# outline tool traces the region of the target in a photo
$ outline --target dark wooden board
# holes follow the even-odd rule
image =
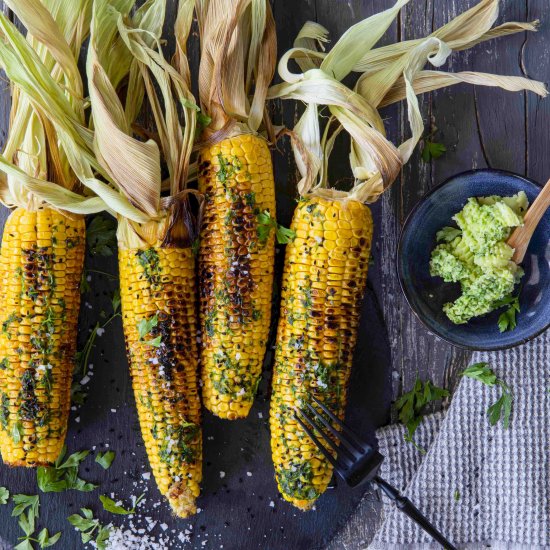
[[[62,528],[64,535],[58,547],[70,549],[82,547],[77,534],[67,528],[66,517],[82,506],[90,506],[103,521],[120,524],[119,518],[100,512],[98,494],[114,492],[117,498],[127,499],[147,488],[147,500],[140,512],[181,531],[193,524],[190,548],[256,549],[310,549],[323,547],[340,531],[330,548],[362,549],[374,532],[380,504],[370,492],[357,508],[362,493],[352,492],[339,484],[320,499],[317,510],[303,515],[279,499],[271,472],[267,418],[270,367],[266,366],[257,402],[248,421],[227,423],[205,415],[205,479],[200,506],[205,509],[190,522],[172,519],[166,504],[144,513],[159,497],[153,482],[141,478],[149,470],[138,427],[119,320],[98,341],[91,359],[95,373],[89,385],[90,397],[83,407],[70,415],[69,450],[96,447],[117,450],[117,457],[110,471],[104,472],[88,458],[81,475],[102,485],[95,493],[67,493],[42,495],[41,525],[47,525],[52,533]],[[416,153],[390,191],[373,209],[376,223],[373,257],[354,368],[348,418],[351,424],[372,438],[374,428],[390,421],[390,400],[409,388],[417,375],[453,389],[459,370],[467,363],[469,355],[438,340],[421,326],[409,310],[401,294],[395,272],[394,257],[401,224],[422,193],[455,173],[475,167],[505,168],[543,181],[550,173],[548,125],[550,103],[528,95],[462,86],[425,95],[420,101],[425,120],[436,130],[436,139],[446,144],[448,153],[436,162],[424,163]],[[550,22],[545,20],[538,35],[519,35],[476,47],[472,51],[454,55],[448,68],[455,71],[468,69],[529,76],[547,81],[550,68]],[[324,24],[336,38],[351,24],[394,3],[389,0],[275,0],[274,5],[280,53],[286,51],[304,21],[311,19]],[[475,0],[412,0],[382,41],[387,42],[426,35],[459,12],[475,4]],[[282,223],[289,224],[294,204],[296,174],[287,143],[281,143],[274,155],[278,196],[278,213]],[[93,291],[82,299],[81,339],[98,318],[101,309],[109,309],[109,296],[115,284],[108,278],[93,273]],[[546,15],[546,0],[525,0],[503,3],[502,18],[520,20],[542,18]],[[35,477],[31,471],[10,470],[0,465],[0,483],[15,493],[36,493]],[[385,112],[390,139],[401,141],[409,135],[405,108],[396,105]],[[272,102],[271,108],[275,122],[293,126],[301,109],[293,103]],[[346,144],[341,142],[334,153],[331,175],[335,182],[349,177]],[[0,507],[0,537],[14,543],[20,532],[10,515],[11,507]],[[0,92],[0,141],[6,140],[10,92],[6,85]],[[89,260],[90,268],[116,273],[115,258]],[[169,0],[171,19],[176,0]],[[191,56],[196,62],[197,50],[192,47]],[[167,52],[174,48],[171,40]]]

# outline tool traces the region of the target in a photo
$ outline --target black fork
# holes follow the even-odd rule
[[[455,546],[444,537],[437,529],[412,503],[409,499],[401,495],[398,490],[377,475],[378,470],[384,458],[381,454],[359,438],[322,403],[312,396],[312,400],[319,408],[334,424],[339,426],[341,431],[336,430],[330,422],[315,408],[311,404],[307,403],[305,408],[297,409],[295,413],[295,418],[329,462],[334,466],[336,472],[349,486],[354,487],[369,481],[375,483],[384,494],[395,503],[396,507],[408,516],[447,550],[456,550]],[[336,459],[316,436],[315,431],[337,454]],[[329,435],[330,434],[339,442],[339,446]]]

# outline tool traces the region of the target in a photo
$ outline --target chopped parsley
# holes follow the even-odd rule
[[[492,427],[502,420],[504,430],[509,428],[513,402],[513,393],[510,387],[502,380],[498,378],[486,362],[481,362],[472,365],[463,371],[462,375],[478,381],[489,387],[499,387],[502,391],[500,398],[487,409],[488,420]]]
[[[398,412],[398,416],[401,423],[405,425],[406,433],[404,437],[406,441],[411,443],[421,451],[425,450],[418,446],[414,440],[414,434],[421,422],[424,415],[425,407],[430,403],[448,396],[449,394],[448,390],[437,387],[430,381],[422,382],[417,378],[412,389],[401,396],[396,402],[395,406]]]

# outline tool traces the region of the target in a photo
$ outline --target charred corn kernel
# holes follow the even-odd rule
[[[0,449],[4,463],[13,466],[33,467],[51,465],[57,458],[64,444],[70,405],[70,390],[75,361],[81,278],[85,251],[85,223],[82,217],[71,219],[58,212],[46,208],[31,212],[17,207],[10,215],[5,225],[0,254],[0,299],[2,304],[0,315]]]
[[[198,318],[196,310],[194,257],[191,249],[169,248],[127,249],[119,246],[119,262],[122,316],[132,380],[142,434],[151,467],[161,493],[167,497],[174,513],[180,517],[187,517],[196,512],[195,500],[199,496],[202,473],[202,447],[200,401],[198,390],[198,359],[197,332]]]
[[[264,139],[248,134],[229,138],[201,152],[199,171],[199,190],[205,194],[205,212],[201,236],[199,261],[202,345],[201,354],[203,388],[202,393],[205,407],[220,417],[230,419],[246,417],[252,405],[259,381],[269,332],[274,261],[274,230],[264,241],[258,233],[258,215],[266,211],[275,218],[275,194],[270,152]]]
[[[332,476],[332,467],[295,420],[293,411],[309,402],[312,394],[343,419],[346,401],[346,393],[357,335],[361,303],[366,281],[373,227],[370,209],[354,201],[332,201],[318,196],[299,202],[293,218],[292,229],[305,231],[314,223],[319,223],[324,230],[318,242],[294,241],[287,246],[281,296],[281,311],[277,335],[270,417],[272,455],[279,489],[284,498],[299,508],[306,510],[311,508],[317,498],[325,491]],[[340,244],[339,230],[331,229],[341,220],[348,220],[359,232],[358,244],[354,247],[349,243]]]

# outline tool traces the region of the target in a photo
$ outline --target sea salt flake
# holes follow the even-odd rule
[[[224,471],[220,471],[219,474],[221,479],[223,479],[225,476],[226,475]]]

